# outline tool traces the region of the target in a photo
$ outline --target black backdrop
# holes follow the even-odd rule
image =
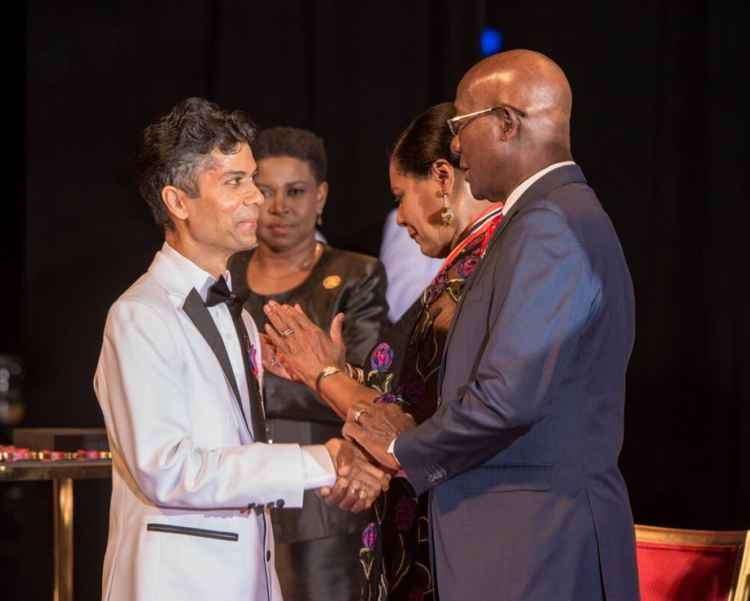
[[[633,275],[637,298],[637,341],[629,372],[626,438],[621,464],[629,485],[637,522],[700,528],[750,528],[750,316],[744,283],[748,272],[744,241],[748,170],[744,140],[748,93],[741,90],[748,44],[740,35],[741,13],[729,3],[666,0],[636,3],[481,1],[346,2],[287,0],[265,3],[224,0],[109,6],[93,2],[69,5],[31,0],[1,44],[19,71],[6,74],[6,132],[10,132],[7,193],[0,230],[0,351],[21,354],[26,368],[27,426],[101,426],[102,419],[91,385],[106,308],[147,266],[161,239],[134,187],[130,170],[135,139],[144,125],[186,96],[203,95],[229,108],[244,108],[260,126],[283,124],[310,127],[326,138],[330,161],[331,194],[322,230],[335,246],[376,254],[383,219],[391,204],[387,184],[386,149],[411,118],[432,103],[451,99],[462,72],[480,57],[478,39],[482,25],[496,25],[503,31],[505,48],[533,48],[549,54],[567,71],[574,90],[573,151],[619,231]],[[0,486],[0,565],[10,598],[47,599],[51,585],[49,492],[44,485]],[[97,599],[108,503],[108,484],[86,482],[76,494],[76,598]]]

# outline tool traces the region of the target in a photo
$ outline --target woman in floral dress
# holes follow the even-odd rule
[[[445,258],[438,274],[410,310],[384,334],[383,340],[372,350],[364,366],[345,365],[341,337],[342,317],[335,319],[329,335],[322,332],[298,309],[271,303],[265,309],[273,327],[266,327],[273,346],[266,349],[264,362],[271,370],[281,371],[274,352],[278,352],[288,374],[312,387],[342,417],[355,401],[399,403],[419,423],[434,413],[439,403],[438,373],[446,337],[466,282],[482,259],[493,232],[502,218],[502,204],[474,199],[457,159],[450,152],[451,135],[445,121],[455,114],[451,103],[436,105],[415,119],[400,136],[391,155],[389,171],[391,189],[398,204],[398,224],[406,228],[424,255]],[[363,531],[360,560],[368,583],[361,598],[365,601],[415,601],[435,599],[428,544],[427,496],[416,497],[406,479],[395,477],[389,490],[376,502],[376,520]],[[292,330],[295,335],[279,336]]]

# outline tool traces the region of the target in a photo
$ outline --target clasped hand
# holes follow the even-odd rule
[[[337,506],[341,509],[356,513],[370,508],[373,503],[380,493],[388,489],[391,476],[383,470],[373,465],[362,451],[349,441],[338,439],[331,439],[325,445],[329,452],[336,468],[337,478],[333,487],[324,487],[319,490],[320,494],[328,504]]]
[[[393,454],[387,452],[390,445],[400,434],[414,429],[416,425],[412,416],[405,412],[397,405],[393,403],[376,404],[364,402],[358,402],[353,404],[349,410],[343,432],[346,438],[354,441],[364,449],[379,463],[385,468],[392,471],[400,470],[400,465]]]

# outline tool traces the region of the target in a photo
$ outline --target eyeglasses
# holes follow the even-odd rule
[[[453,136],[457,136],[461,130],[470,123],[473,119],[500,109],[502,109],[515,112],[518,116],[523,117],[527,116],[525,112],[510,105],[506,104],[501,104],[496,106],[465,114],[456,116],[447,120],[446,122],[450,131]]]

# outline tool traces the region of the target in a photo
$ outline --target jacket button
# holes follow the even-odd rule
[[[270,562],[271,557],[271,553],[270,550],[267,550],[266,553],[266,561],[269,562]]]

